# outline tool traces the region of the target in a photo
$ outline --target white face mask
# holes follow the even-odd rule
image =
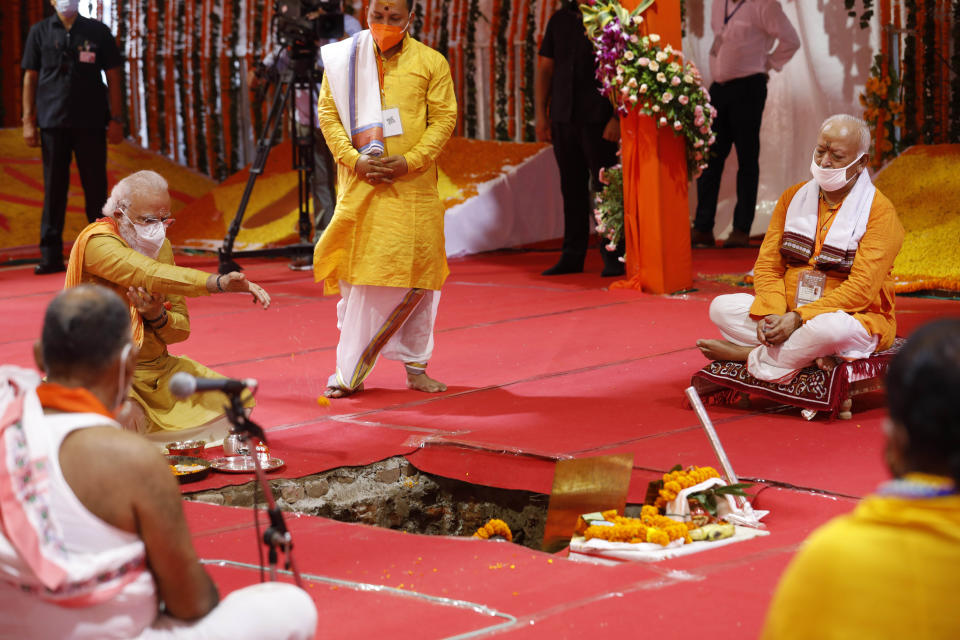
[[[822,190],[829,192],[834,192],[843,189],[849,182],[846,177],[846,171],[860,160],[864,154],[862,153],[852,162],[844,167],[840,168],[823,168],[817,165],[814,152],[810,169],[814,179]],[[859,173],[850,180],[856,179]]]
[[[56,0],[56,9],[58,13],[67,18],[70,18],[78,14],[79,0]]]
[[[134,250],[152,259],[156,259],[164,242],[166,228],[163,222],[159,221],[146,225],[135,225],[121,209],[122,217],[117,219],[119,233],[125,242]]]
[[[127,398],[128,393],[126,377],[127,359],[132,349],[132,343],[127,343],[121,352],[119,360],[118,388],[117,395],[113,409],[115,412]]]

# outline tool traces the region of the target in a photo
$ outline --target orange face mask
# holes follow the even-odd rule
[[[370,23],[369,28],[373,38],[381,52],[389,50],[401,42],[405,34],[406,26],[402,27],[391,25],[375,23]]]

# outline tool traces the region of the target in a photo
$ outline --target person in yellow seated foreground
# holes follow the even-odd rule
[[[869,162],[870,132],[865,122],[850,115],[833,115],[821,125],[811,161],[812,180],[788,188],[777,203],[754,268],[754,295],[743,293],[718,296],[711,303],[709,315],[724,339],[697,340],[697,345],[705,356],[714,360],[746,361],[749,373],[759,380],[786,383],[800,370],[815,363],[829,370],[842,358],[855,361],[891,347],[896,331],[894,287],[891,271],[905,233],[891,202],[873,186],[866,168]]]
[[[133,336],[138,352],[128,408],[120,418],[125,426],[159,442],[193,439],[202,439],[211,442],[222,439],[229,430],[224,408],[224,399],[215,393],[197,394],[183,400],[175,398],[168,389],[169,377],[182,371],[197,377],[224,377],[189,358],[170,355],[167,345],[187,340],[190,334],[190,321],[184,298],[231,292],[247,292],[266,310],[271,300],[263,288],[249,281],[239,272],[218,275],[176,266],[171,245],[164,232],[172,222],[169,191],[165,179],[156,172],[146,170],[131,174],[116,184],[103,210],[104,217],[89,225],[80,233],[71,251],[65,281],[65,289],[84,283],[98,284],[110,288],[128,301]],[[243,401],[248,408],[255,404],[248,392]]]
[[[917,330],[891,362],[887,377],[889,420],[885,423],[887,463],[895,479],[881,485],[875,493],[863,499],[852,513],[835,519],[813,532],[782,576],[769,611],[763,636],[766,640],[863,638],[960,639],[960,568],[960,406],[955,399],[960,389],[960,319],[954,318],[931,323]]]

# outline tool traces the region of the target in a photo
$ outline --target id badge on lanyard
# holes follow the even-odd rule
[[[795,298],[795,306],[798,308],[806,304],[817,301],[823,297],[826,280],[826,273],[816,270],[805,270],[799,274]]]
[[[403,134],[403,128],[398,106],[382,110],[383,132],[384,137],[391,137]]]

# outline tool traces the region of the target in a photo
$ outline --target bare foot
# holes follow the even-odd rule
[[[331,399],[343,398],[356,393],[363,391],[363,384],[361,384],[353,390],[340,387],[332,386],[328,386],[324,393],[324,396]]]
[[[734,344],[726,340],[705,339],[703,340],[698,340],[696,344],[706,358],[713,360],[719,360],[745,362],[749,354],[755,347],[742,346]]]
[[[447,386],[440,382],[429,377],[426,373],[418,374],[412,374],[407,372],[407,385],[409,389],[417,390],[429,393],[439,393],[447,390]]]
[[[817,367],[826,373],[832,372],[835,368],[841,364],[840,359],[835,356],[825,356],[816,359],[815,363]]]

